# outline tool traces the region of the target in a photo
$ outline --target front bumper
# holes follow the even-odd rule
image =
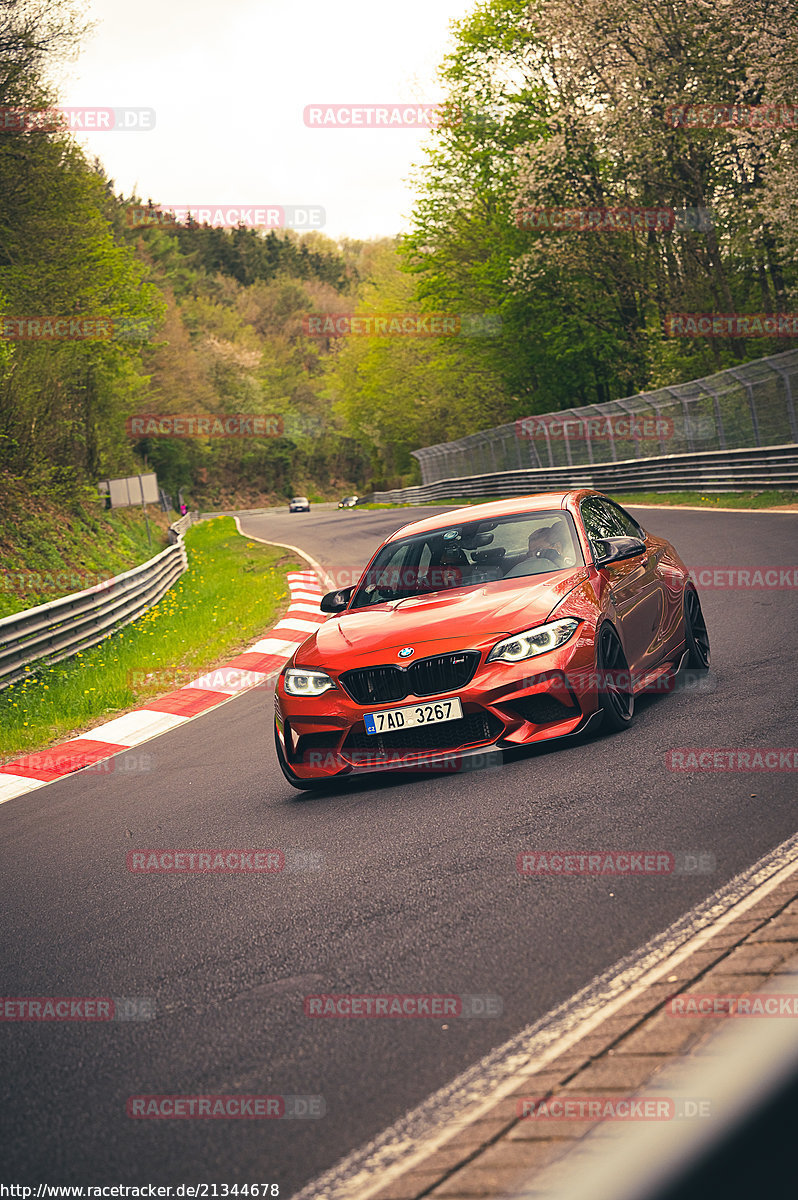
[[[479,667],[468,685],[432,696],[408,696],[402,701],[358,704],[345,692],[336,672],[328,671],[339,686],[317,698],[289,696],[280,677],[275,692],[276,733],[286,762],[296,778],[313,780],[384,771],[458,770],[459,760],[581,733],[598,713],[593,630],[583,626],[575,639],[555,651],[515,664],[485,662],[487,651],[483,649]],[[379,735],[367,735],[363,719],[364,712],[431,702],[456,695],[463,706],[463,718]]]

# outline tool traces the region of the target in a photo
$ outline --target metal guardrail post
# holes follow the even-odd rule
[[[761,441],[758,417],[753,391],[753,383],[745,378],[737,369],[731,368],[726,368],[727,373],[736,378],[746,390],[752,419],[752,427],[755,440],[756,446],[761,446]]]
[[[617,450],[614,433],[611,420],[609,420],[609,414],[607,414],[607,421],[608,437],[612,462],[618,462]]]
[[[594,464],[594,457],[590,424],[589,420],[585,422],[585,447],[587,460],[589,464]]]
[[[543,425],[544,436],[546,441],[548,457],[550,466],[554,468],[554,462],[551,441],[550,432],[548,424],[544,420]]]
[[[562,426],[563,430],[563,439],[568,467],[573,466],[573,462],[571,449],[570,438],[568,431],[568,420],[564,421]]]
[[[517,421],[513,428],[516,452],[516,458],[518,470],[523,467],[521,442],[521,438],[519,436],[519,426]]]
[[[696,385],[704,390],[712,398],[715,420],[718,448],[723,449],[727,448],[726,438],[719,401],[718,393],[703,380],[696,380]],[[756,445],[761,445],[757,435]],[[728,369],[728,373],[735,375],[735,372]]]
[[[654,410],[657,423],[659,448],[661,453],[665,455],[665,440],[663,432],[662,412],[664,407],[659,401],[654,399],[652,394],[648,393],[643,396]],[[666,407],[673,407],[671,405]]]
[[[790,378],[785,368],[779,365],[772,359],[763,359],[763,363],[780,375],[783,381],[785,389],[785,396],[789,423],[792,437],[794,441],[798,442],[798,428]]]
[[[692,452],[695,449],[692,428],[692,418],[689,409],[689,401],[685,398],[681,397],[671,386],[664,389],[674,396],[682,411],[683,427],[688,450]]]
[[[637,416],[637,412],[624,400],[617,400],[615,402],[630,419],[630,423]],[[640,440],[635,438],[635,458],[640,458]]]

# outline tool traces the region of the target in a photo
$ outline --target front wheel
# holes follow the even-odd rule
[[[710,664],[710,647],[708,633],[699,598],[697,594],[693,588],[686,588],[684,599],[685,646],[688,654],[687,666],[693,670],[706,671]]]
[[[596,658],[597,671],[599,678],[598,692],[600,709],[603,714],[602,725],[614,732],[622,731],[631,724],[634,714],[634,698],[630,672],[619,637],[611,626],[605,625],[600,632]]]

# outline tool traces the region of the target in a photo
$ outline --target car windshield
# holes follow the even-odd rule
[[[356,608],[457,587],[467,587],[505,580],[542,575],[584,564],[570,515],[560,510],[538,511],[485,520],[470,520],[388,543],[381,549],[357,589],[350,607]]]

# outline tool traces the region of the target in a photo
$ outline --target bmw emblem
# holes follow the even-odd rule
[[[402,648],[398,651],[398,658],[407,658],[413,655],[414,651],[412,647],[407,646]]]

